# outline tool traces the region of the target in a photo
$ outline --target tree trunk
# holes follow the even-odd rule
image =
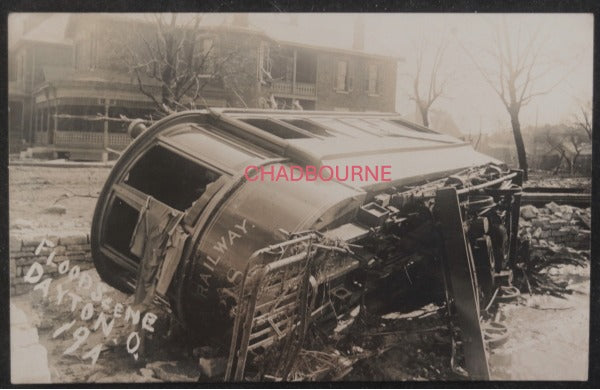
[[[518,116],[518,112],[510,112],[511,121],[517,154],[518,159],[519,167],[523,172],[523,180],[527,181],[528,175],[528,169],[526,153],[525,147],[521,131],[520,124]]]
[[[578,159],[581,152],[576,152],[572,160],[571,167],[571,175],[574,175],[577,168],[576,164]]]
[[[572,177],[574,173],[574,163],[575,159],[574,158],[568,161],[569,169],[569,173]]]
[[[567,173],[571,174],[572,164],[571,166],[571,161],[565,154],[564,159],[566,161],[567,167]]]
[[[420,112],[422,117],[422,122],[424,127],[429,127],[428,110],[429,109],[426,109],[420,108]]]
[[[577,169],[577,160],[579,160],[579,156],[581,153],[581,151],[578,151],[573,158],[573,172],[574,174]]]
[[[554,170],[553,175],[557,175],[559,171],[563,160],[565,156],[564,157],[564,153],[562,153],[559,158]]]

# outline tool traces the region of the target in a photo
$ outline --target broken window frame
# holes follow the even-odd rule
[[[134,188],[141,193],[151,197],[171,208],[180,212],[184,212],[190,208],[196,200],[200,198],[210,184],[217,182],[221,177],[228,172],[216,169],[210,162],[194,158],[190,158],[191,155],[176,145],[162,141],[152,146],[143,153],[130,168],[121,184],[130,188]],[[161,149],[165,152],[171,154],[174,159],[179,159],[181,163],[193,165],[195,175],[200,168],[204,172],[209,172],[217,177],[207,182],[203,191],[195,196],[191,202],[186,206],[177,206],[169,197],[169,201],[164,196],[159,197],[156,193],[148,193],[141,189],[127,182],[131,177],[132,170],[136,168],[148,155],[148,153],[154,153],[156,149]],[[155,176],[158,182],[163,182],[163,176]],[[177,166],[177,161],[172,162]],[[184,168],[183,164],[180,168]],[[177,171],[177,169],[172,170]]]
[[[140,213],[150,195],[125,182],[134,166],[151,150],[156,147],[162,147],[172,153],[219,175],[216,180],[211,181],[214,184],[220,182],[220,188],[212,194],[212,198],[216,195],[231,175],[227,172],[214,167],[200,159],[175,147],[169,145],[168,141],[159,138],[158,142],[154,142],[146,147],[144,153],[139,154],[138,158],[131,162],[123,174],[112,187],[112,192],[109,199],[107,210],[112,210],[114,206],[115,202],[122,201],[128,206]],[[108,242],[108,235],[106,230],[103,230],[100,235],[101,251],[107,251],[111,257],[115,257],[131,267],[135,270],[138,265],[139,260],[131,253],[123,253],[119,248],[115,248],[112,244]],[[158,201],[175,210],[179,210],[163,201],[163,200],[155,198]],[[187,209],[178,211],[185,213],[192,207],[193,203]],[[221,179],[225,176],[225,180]]]
[[[235,170],[220,163],[189,152],[180,148],[174,143],[170,141],[168,136],[189,130],[202,133],[209,136],[214,136],[209,131],[199,126],[186,124],[181,127],[176,127],[168,133],[160,136],[153,142],[145,147],[143,152],[138,154],[136,159],[131,161],[114,184],[107,203],[107,210],[112,210],[114,203],[120,200],[140,213],[145,204],[146,199],[149,195],[126,183],[127,177],[132,169],[146,153],[156,146],[160,146],[171,152],[219,175],[212,183],[219,186],[199,214],[199,218],[196,218],[191,228],[195,229],[202,220],[201,215],[206,212],[211,200],[220,193],[235,174]],[[134,255],[130,253],[124,253],[107,242],[107,233],[104,229],[100,234],[100,250],[108,257],[115,260],[131,272],[135,272],[139,264]],[[258,151],[248,150],[244,147],[244,151],[256,158],[268,159]],[[226,140],[216,135],[216,139],[231,147],[238,146],[233,144],[231,140]],[[192,205],[185,210],[179,210],[187,214]],[[159,201],[176,210],[171,206],[157,199]]]

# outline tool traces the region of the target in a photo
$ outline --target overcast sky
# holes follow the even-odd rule
[[[404,58],[399,67],[397,99],[397,111],[403,114],[414,115],[415,105],[408,98],[409,78],[402,75],[414,72],[416,59],[415,46],[427,41],[431,51],[445,38],[448,42],[442,71],[451,74],[447,97],[436,102],[433,107],[445,110],[451,114],[463,133],[478,132],[480,125],[484,132],[511,127],[508,114],[497,95],[477,70],[468,54],[485,62],[483,48],[489,47],[492,37],[493,26],[504,20],[514,33],[511,39],[516,42],[519,29],[522,41],[539,29],[539,41],[544,43],[540,58],[542,65],[552,64],[552,69],[537,81],[538,91],[556,85],[548,94],[535,98],[521,111],[521,121],[524,126],[537,124],[555,123],[567,120],[578,108],[581,101],[591,101],[593,88],[593,14],[399,14],[365,14],[366,29],[365,50]],[[351,41],[354,14],[301,14],[298,23],[306,27],[307,34],[313,34],[316,41],[329,33],[338,35],[342,31],[348,32],[344,35]],[[286,16],[260,15],[267,22],[280,18],[285,21]],[[424,56],[427,63],[428,50]],[[268,31],[267,23],[263,27]]]
[[[539,40],[544,42],[540,56],[542,64],[552,64],[551,70],[536,82],[536,91],[554,86],[550,92],[533,100],[521,111],[521,122],[523,126],[567,121],[582,103],[592,99],[593,81],[593,14],[453,14],[379,13],[374,14],[363,14],[365,22],[365,50],[402,58],[398,68],[397,111],[404,115],[415,116],[415,105],[408,97],[409,79],[406,75],[414,72],[416,57],[415,47],[425,47],[425,65],[427,69],[436,46],[443,40],[448,41],[441,72],[450,79],[445,97],[437,101],[432,108],[442,109],[450,114],[463,133],[477,133],[480,128],[485,132],[510,127],[509,117],[499,98],[474,66],[472,57],[486,65],[485,47],[489,48],[492,41],[493,26],[504,20],[512,33],[511,40],[523,42],[535,31],[539,31]],[[291,25],[291,14],[279,13],[252,14],[249,19],[252,26],[261,29],[279,39],[293,40],[320,45],[344,48],[351,48],[354,24],[357,14],[295,14],[298,25]],[[232,18],[232,14],[211,14],[206,20],[215,23]],[[24,16],[14,14],[9,20],[9,38],[14,38],[15,22]]]

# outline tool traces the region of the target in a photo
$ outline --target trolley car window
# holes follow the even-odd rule
[[[182,211],[190,207],[205,191],[208,186],[219,178],[220,174],[209,169],[182,156],[161,146],[154,146],[141,157],[130,170],[125,183],[154,198],[166,204],[171,207]]]
[[[310,138],[310,136],[306,134],[300,132],[279,124],[273,121],[267,119],[255,118],[249,118],[245,119],[239,119],[243,122],[258,128],[269,133],[281,138],[286,139],[291,139]]]
[[[283,119],[282,121],[290,124],[297,127],[314,134],[321,136],[331,137],[334,135],[331,134],[323,127],[304,119]]]
[[[129,246],[131,238],[139,217],[139,211],[129,205],[118,197],[116,197],[111,208],[109,209],[104,236],[105,242],[120,253],[133,259],[139,261],[138,257],[130,252]]]
[[[357,128],[344,123],[336,119],[330,118],[314,118],[313,120],[318,123],[328,127],[334,130],[339,133],[349,137],[359,138],[363,137],[368,134],[362,131]]]

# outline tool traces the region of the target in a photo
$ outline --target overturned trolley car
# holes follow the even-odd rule
[[[521,172],[508,170],[502,163],[475,151],[468,143],[409,122],[394,114],[213,109],[171,115],[146,129],[132,123],[132,133],[140,133],[115,164],[98,200],[92,227],[92,248],[95,265],[101,277],[114,287],[135,294],[136,304],[163,303],[202,343],[220,346],[227,356],[226,380],[272,377],[287,379],[296,355],[301,348],[309,326],[340,317],[365,301],[363,297],[380,287],[396,289],[394,275],[412,264],[427,264],[431,272],[441,275],[452,322],[460,329],[466,369],[472,378],[485,379],[489,374],[479,314],[515,259],[520,196]],[[293,180],[268,174],[286,169],[326,166],[352,171],[352,167],[387,166],[387,177],[355,177],[352,181],[326,175],[315,180]]]

